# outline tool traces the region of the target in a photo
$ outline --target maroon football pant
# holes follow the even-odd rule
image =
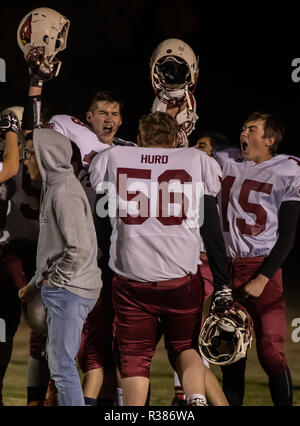
[[[271,377],[279,375],[283,373],[287,366],[284,347],[286,332],[286,309],[283,295],[282,272],[280,268],[268,283],[260,297],[256,298],[249,298],[244,304],[253,320],[256,338],[256,345],[258,358],[267,375]],[[231,285],[234,291],[250,280],[256,277],[263,260],[262,256],[261,257],[231,259],[229,263]]]
[[[128,280],[116,275],[113,279],[112,294],[115,313],[116,339],[119,353],[120,371],[122,378],[140,376],[149,378],[151,361],[154,354],[157,340],[157,330],[159,322],[165,337],[165,345],[172,366],[175,370],[177,356],[183,351],[193,348],[197,350],[197,342],[201,320],[203,300],[203,283],[198,273],[193,276],[168,281],[141,283]]]

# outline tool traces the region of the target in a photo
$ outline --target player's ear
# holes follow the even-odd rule
[[[90,124],[92,117],[92,112],[91,111],[87,111],[86,114],[86,118],[87,122],[89,122]]]
[[[268,138],[267,138],[266,142],[266,146],[271,147],[275,142],[275,137],[270,137]]]

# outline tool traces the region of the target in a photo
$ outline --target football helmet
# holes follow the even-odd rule
[[[196,112],[196,102],[193,95],[198,77],[198,59],[189,45],[181,39],[166,39],[157,46],[152,55],[150,61],[150,71],[152,84],[156,97],[152,106],[152,112],[159,111],[165,112],[168,107],[182,106],[185,101],[186,106],[181,112],[176,115],[176,119],[179,128],[178,131],[179,147],[188,147],[188,137],[195,127],[198,116]]]
[[[171,38],[163,41],[156,47],[150,59],[150,70],[152,85],[155,92],[162,90],[178,90],[187,88],[189,90],[193,93],[197,81],[198,73],[198,59],[189,45],[180,39]]]
[[[49,8],[41,7],[43,8],[37,8],[29,12],[22,20],[19,25],[17,32],[17,41],[20,48],[24,54],[26,61],[30,64],[33,71],[41,76],[45,79],[58,75],[62,63],[55,57],[58,53],[66,48],[67,37],[69,29],[70,21],[58,12]]]
[[[10,112],[14,112],[18,119],[20,124],[20,129],[22,125],[22,120],[24,108],[23,106],[11,106],[6,108],[1,112],[4,114],[6,114]]]
[[[41,298],[41,294],[39,291],[35,296],[30,302],[23,304],[23,312],[24,318],[29,327],[38,335],[43,335],[47,334],[46,311]]]
[[[200,353],[209,363],[217,365],[226,365],[231,364],[246,356],[248,350],[251,346],[253,330],[253,323],[251,318],[245,307],[235,301],[231,306],[226,309],[215,307],[206,319],[201,330],[198,341]]]

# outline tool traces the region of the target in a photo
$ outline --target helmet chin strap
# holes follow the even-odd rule
[[[188,90],[188,86],[185,86],[185,96],[187,101],[188,107],[189,110],[192,111],[193,111],[193,107],[191,101],[190,95]]]

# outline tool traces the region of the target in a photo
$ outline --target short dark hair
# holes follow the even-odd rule
[[[102,101],[109,103],[115,103],[119,104],[121,114],[124,106],[124,103],[122,98],[119,92],[114,91],[110,90],[101,90],[96,93],[90,101],[89,104],[88,111],[92,111],[95,109],[96,105],[97,102]]]
[[[250,114],[245,121],[245,124],[251,121],[260,120],[264,120],[264,137],[266,138],[270,137],[275,139],[275,143],[270,146],[269,149],[272,155],[276,154],[278,147],[280,143],[283,139],[285,133],[285,129],[283,124],[281,120],[275,115],[271,113],[259,111],[255,111]]]
[[[210,142],[213,150],[217,150],[219,148],[230,145],[230,140],[225,135],[218,131],[214,130],[211,130],[207,131],[203,131],[198,134],[196,142],[201,138],[205,137],[210,138]]]

